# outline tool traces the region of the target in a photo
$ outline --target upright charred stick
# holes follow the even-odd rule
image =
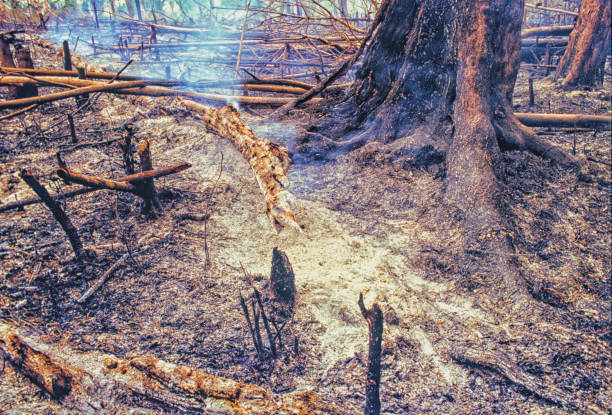
[[[154,212],[154,209],[161,210],[161,206],[158,200],[154,186],[153,179],[144,179],[138,186],[141,190],[141,194],[144,200],[143,213],[148,214]],[[145,139],[139,146],[139,152],[141,168],[142,173],[153,170],[149,141]]]
[[[64,40],[63,43],[63,54],[64,70],[69,71],[73,70],[72,69],[72,64],[70,50],[68,40]]]
[[[363,294],[360,293],[358,304],[362,314],[368,325],[369,331],[368,364],[366,382],[366,405],[364,415],[379,415],[381,406],[380,401],[381,353],[382,349],[383,318],[382,312],[377,303],[373,304],[371,309],[366,309],[363,299]]]
[[[59,205],[49,194],[45,187],[41,185],[35,177],[28,171],[24,169],[20,172],[20,176],[39,197],[51,211],[67,235],[77,258],[80,259],[83,253],[83,246],[76,229],[61,207]]]

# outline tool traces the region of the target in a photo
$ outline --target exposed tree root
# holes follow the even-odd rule
[[[177,365],[151,357],[143,357],[126,360],[98,352],[76,353],[66,348],[57,348],[43,344],[22,335],[14,328],[7,324],[0,323],[0,348],[14,367],[63,404],[86,414],[117,413],[113,407],[130,406],[163,407],[189,413],[244,414],[260,415],[303,414],[339,415],[353,413],[339,405],[328,404],[313,392],[295,392],[284,395],[275,394],[266,388],[208,374],[196,369]]]
[[[474,367],[496,373],[528,394],[543,400],[548,403],[567,409],[574,410],[583,409],[583,403],[577,400],[571,395],[556,387],[546,383],[534,376],[524,372],[513,362],[501,353],[480,350],[458,349],[451,352],[451,357],[458,363],[470,367]]]

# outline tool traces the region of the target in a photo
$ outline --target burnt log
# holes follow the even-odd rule
[[[285,394],[276,394],[267,388],[213,375],[191,367],[178,365],[148,356],[122,360],[114,355],[97,352],[78,353],[66,347],[45,344],[21,334],[17,328],[0,322],[0,347],[9,363],[43,389],[59,399],[61,403],[71,410],[84,414],[100,414],[100,408],[123,408],[127,405],[133,408],[153,408],[169,412],[209,413],[212,409],[215,413],[263,415],[275,414],[298,415],[304,414],[321,415],[346,415],[355,413],[354,409],[338,403],[329,403],[314,392],[302,391]]]
[[[220,109],[205,106],[190,100],[180,98],[175,101],[175,105],[193,112],[202,117],[215,133],[229,140],[248,162],[255,175],[257,181],[266,201],[266,213],[273,227],[278,230],[288,226],[301,232],[301,228],[297,222],[291,208],[291,195],[287,190],[288,185],[287,172],[290,162],[287,149],[266,139],[258,138],[241,120],[239,114],[231,105],[227,105]]]

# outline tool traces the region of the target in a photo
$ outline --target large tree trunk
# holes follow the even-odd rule
[[[361,159],[372,153],[389,152],[406,158],[404,165],[415,166],[446,162],[446,202],[461,211],[466,231],[475,250],[485,254],[479,261],[487,263],[491,274],[501,278],[500,295],[525,293],[525,287],[511,258],[512,248],[508,235],[510,227],[501,213],[502,149],[525,149],[565,164],[572,164],[574,159],[539,139],[532,131],[517,120],[512,110],[512,95],[520,62],[523,1],[501,0],[441,0],[437,1],[385,0],[380,7],[376,21],[381,23],[364,52],[363,63],[349,92],[328,112],[328,116],[311,129],[316,140],[302,143],[306,153],[333,155],[359,149]]]
[[[569,43],[557,69],[557,77],[564,77],[562,83],[564,87],[579,85],[592,87],[600,83],[600,73],[603,69],[607,55],[610,51],[611,41],[611,30],[610,26],[611,12],[611,0],[583,0],[581,5],[577,22],[570,36]]]

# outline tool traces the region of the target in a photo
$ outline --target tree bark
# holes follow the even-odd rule
[[[611,12],[611,0],[583,0],[580,7],[579,16],[574,29],[570,35],[569,44],[558,66],[557,77],[563,77],[562,85],[566,87],[585,86],[593,87],[600,84],[600,73],[603,69],[607,55],[610,51],[611,41],[611,30],[610,26]]]
[[[487,264],[488,273],[499,277],[498,295],[522,297],[527,290],[512,258],[513,248],[508,237],[511,225],[501,213],[503,202],[501,197],[503,176],[502,149],[528,150],[564,165],[571,165],[576,162],[572,157],[538,138],[533,131],[519,122],[513,112],[512,97],[521,57],[521,26],[524,2],[505,0],[459,0],[423,1],[385,0],[380,7],[376,20],[381,22],[364,53],[363,63],[349,92],[331,107],[327,116],[309,129],[316,133],[302,139],[300,151],[311,157],[316,152],[330,157],[358,149],[360,156],[387,151],[406,159],[404,165],[446,164],[445,203],[462,212],[462,225],[471,244],[477,251],[487,253],[481,261]]]
[[[29,49],[25,47],[19,45],[15,45],[15,60],[18,67],[23,68],[34,69],[33,62]],[[38,88],[34,85],[25,85],[18,89],[18,94],[16,98],[21,98],[36,97],[38,94]]]
[[[11,50],[9,40],[4,36],[0,36],[0,62],[2,67],[6,67],[15,68],[15,64]],[[8,87],[8,99],[13,99],[17,98],[18,94],[17,92],[18,88],[16,87]]]

